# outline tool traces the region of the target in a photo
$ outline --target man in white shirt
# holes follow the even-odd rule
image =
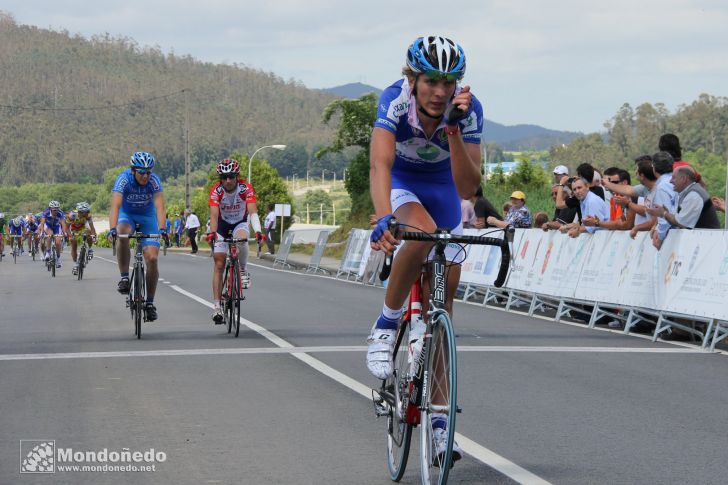
[[[275,232],[276,226],[276,215],[274,210],[276,206],[273,204],[268,204],[268,212],[264,220],[264,229],[266,238],[266,243],[268,247],[268,255],[274,254],[274,244],[273,237]]]
[[[719,229],[720,225],[713,205],[709,195],[697,182],[697,174],[691,166],[681,166],[672,173],[671,181],[678,196],[677,210],[671,213],[664,206],[660,205],[647,210],[652,216],[664,218],[670,224],[670,228],[680,228],[691,229],[696,228]],[[659,250],[664,240],[653,234],[653,244]]]
[[[188,238],[190,241],[192,248],[191,254],[194,254],[198,252],[197,240],[196,236],[200,226],[199,218],[194,214],[191,210],[186,221],[185,225],[187,232]]]

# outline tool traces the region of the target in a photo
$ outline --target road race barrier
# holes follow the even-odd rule
[[[725,328],[715,322],[728,320],[728,308],[724,303],[728,294],[728,234],[718,230],[671,230],[660,251],[655,250],[648,232],[640,232],[633,241],[626,231],[600,231],[571,238],[556,231],[545,232],[537,229],[517,231],[513,254],[514,262],[507,286],[514,298],[530,304],[529,314],[540,306],[556,307],[555,320],[578,313],[590,315],[589,326],[593,327],[599,318],[606,316],[624,322],[624,334],[641,321],[655,324],[653,342],[663,332],[678,328],[700,340],[703,347],[708,346],[712,332]]]
[[[292,267],[287,261],[294,238],[294,231],[286,230],[283,236],[281,243],[275,256],[273,267],[279,264],[284,267],[288,268]]]
[[[329,271],[320,267],[321,260],[331,231],[327,230],[320,230],[309,264],[306,270],[307,273],[311,272],[315,274],[318,273],[329,274]]]
[[[341,261],[339,269],[336,276],[338,278],[344,277],[348,280],[352,278],[359,279],[360,271],[363,271],[363,265],[367,259],[364,259],[365,253],[369,248],[369,239],[372,231],[363,229],[352,229],[348,239],[345,251]]]

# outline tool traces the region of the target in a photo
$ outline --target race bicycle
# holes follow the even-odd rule
[[[234,329],[236,339],[239,335],[240,327],[240,302],[245,299],[240,273],[237,244],[238,243],[248,244],[248,238],[232,238],[230,232],[227,237],[220,240],[228,244],[228,248],[223,275],[223,285],[221,293],[221,304],[224,316],[228,326],[228,334]]]
[[[21,240],[23,236],[19,235],[11,234],[9,236],[11,244],[11,253],[13,257],[14,264],[17,264],[17,258],[21,253]]]
[[[48,238],[49,250],[49,257],[46,262],[46,266],[52,277],[56,277],[56,272],[58,261],[59,253],[57,253],[54,238],[63,237],[63,234],[55,234],[51,236],[44,236]]]
[[[88,263],[92,258],[92,253],[88,252],[90,248],[87,241],[88,235],[84,234],[82,237],[82,241],[77,258],[78,267],[77,270],[77,278],[80,282],[82,279],[84,270]]]
[[[130,309],[131,315],[134,325],[135,336],[140,340],[142,331],[141,327],[142,321],[147,322],[145,310],[146,296],[146,291],[145,268],[144,263],[142,239],[158,239],[164,237],[159,234],[144,234],[140,233],[141,226],[137,223],[134,234],[117,234],[113,241],[113,254],[116,255],[116,238],[136,239],[136,247],[134,255],[134,262],[130,277],[130,285],[129,292],[126,299],[126,306]]]
[[[420,457],[421,479],[423,484],[446,485],[453,458],[456,414],[460,411],[457,405],[457,359],[455,337],[452,321],[445,308],[447,281],[445,249],[449,243],[462,244],[491,245],[501,247],[501,263],[494,285],[500,288],[506,279],[510,263],[509,237],[513,230],[509,227],[502,238],[450,234],[448,230],[438,229],[435,233],[403,232],[400,240],[434,242],[434,258],[425,264],[426,270],[411,289],[408,307],[399,324],[393,355],[394,369],[391,377],[382,381],[380,388],[372,391],[375,412],[378,417],[387,417],[387,460],[391,480],[399,482],[404,474],[408,460],[412,429],[420,426]],[[443,430],[433,426],[433,416],[437,420],[445,419],[446,441],[444,449],[437,453],[435,449],[434,434]],[[429,288],[429,308],[423,323],[421,313],[423,280],[428,273],[431,277]],[[391,257],[387,256],[380,277],[383,281],[388,278],[391,265]],[[389,228],[393,235],[400,225],[396,224]]]

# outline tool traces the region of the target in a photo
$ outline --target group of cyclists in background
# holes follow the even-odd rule
[[[56,268],[62,268],[61,256],[64,241],[71,245],[71,255],[74,263],[73,274],[77,274],[78,270],[77,250],[79,241],[85,239],[89,247],[88,260],[94,256],[91,247],[96,238],[96,230],[93,223],[90,205],[84,201],[77,203],[74,210],[63,212],[60,202],[52,199],[44,210],[35,214],[29,212],[26,216],[19,215],[6,221],[5,213],[0,213],[0,253],[5,257],[5,236],[9,241],[13,251],[17,251],[19,255],[27,254],[34,257],[39,252],[43,254],[43,260],[47,262],[51,257],[51,251],[55,251]]]

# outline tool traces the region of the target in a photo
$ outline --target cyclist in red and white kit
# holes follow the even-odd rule
[[[249,238],[248,222],[252,225],[257,238],[261,237],[261,226],[257,210],[256,197],[252,185],[239,177],[239,164],[237,160],[231,159],[225,159],[218,163],[217,169],[220,179],[211,189],[209,201],[210,213],[210,230],[207,235],[208,242],[214,242],[214,268],[212,285],[214,305],[212,318],[216,325],[224,323],[224,318],[220,305],[221,296],[222,280],[228,246],[222,239],[228,237],[232,231],[232,238]],[[242,287],[246,289],[250,287],[250,276],[246,269],[249,249],[247,243],[237,243],[239,265],[241,272]]]

